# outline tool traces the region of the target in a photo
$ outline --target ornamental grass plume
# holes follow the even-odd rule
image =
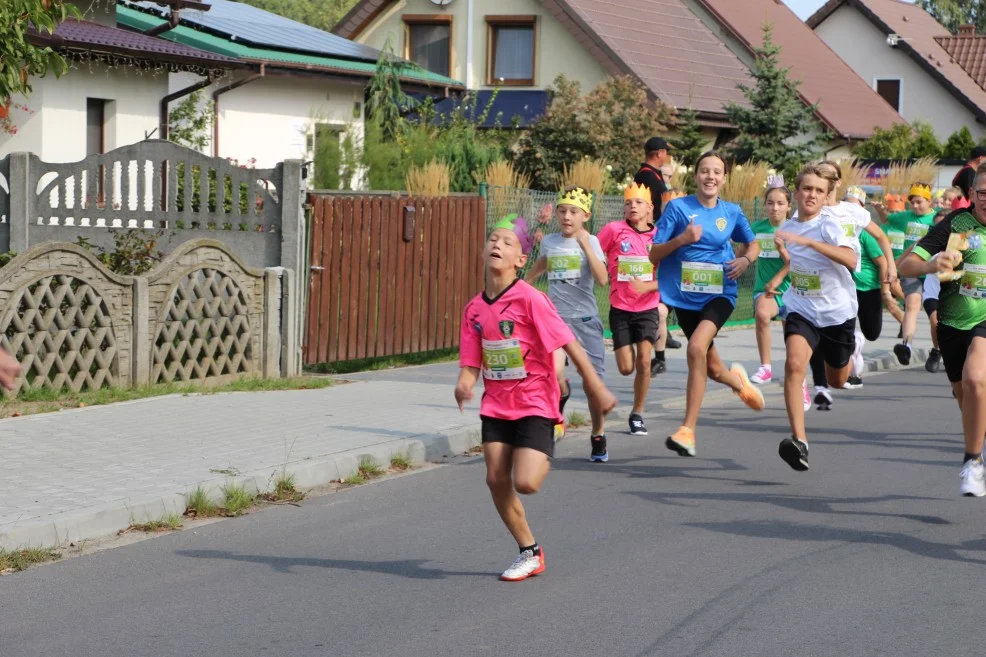
[[[929,157],[925,157],[915,160],[908,168],[908,176],[906,185],[908,189],[913,185],[917,183],[922,183],[934,187],[938,179],[940,169],[935,158]]]
[[[750,202],[761,197],[763,193],[771,167],[765,162],[749,162],[742,165],[736,165],[726,176],[725,182],[720,195],[724,200],[739,204]]]
[[[406,189],[410,195],[422,197],[445,197],[449,195],[450,187],[450,170],[447,164],[437,161],[432,161],[422,166],[412,166],[408,171],[405,182]]]
[[[868,167],[862,164],[855,158],[846,158],[838,161],[842,174],[841,190],[844,192],[851,187],[861,187],[866,184]]]
[[[569,166],[565,165],[559,179],[558,185],[560,189],[572,186],[579,186],[594,194],[600,194],[604,192],[608,173],[605,163],[599,159],[591,159],[586,157]]]

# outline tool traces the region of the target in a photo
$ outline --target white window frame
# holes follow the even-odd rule
[[[904,112],[904,78],[897,76],[873,76],[872,86],[873,90],[879,94],[877,90],[878,88],[877,83],[880,81],[897,81],[899,84],[899,90],[898,107],[897,111],[902,117]]]

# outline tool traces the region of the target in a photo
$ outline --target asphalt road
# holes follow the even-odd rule
[[[662,446],[680,413],[651,420],[650,438],[611,433],[611,461],[604,465],[587,463],[587,438],[575,435],[563,442],[543,492],[527,499],[529,516],[548,557],[544,575],[513,585],[496,580],[516,551],[489,502],[479,458],[306,501],[300,508],[281,507],[0,578],[0,656],[276,656],[667,655],[846,656],[958,655],[981,650],[979,619],[986,548],[982,522],[986,500],[959,498],[960,423],[943,376],[912,370],[868,378],[865,389],[837,396],[835,412],[809,414],[812,471],[796,474],[776,457],[777,442],[788,433],[779,395],[768,395],[768,410],[757,416],[731,398],[708,403],[700,423],[698,459],[679,459]]]

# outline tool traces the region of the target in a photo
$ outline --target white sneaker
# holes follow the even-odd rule
[[[526,550],[519,554],[510,566],[502,574],[500,579],[506,581],[520,581],[539,574],[545,570],[544,552],[543,547],[538,555],[534,555],[533,550]]]
[[[816,386],[814,400],[817,410],[831,410],[833,403],[833,399],[828,388],[823,386]]]
[[[812,405],[812,400],[810,396],[808,387],[807,380],[804,380],[802,386],[803,400],[804,408],[805,412],[809,411]]]
[[[772,379],[772,369],[771,365],[761,365],[754,375],[750,376],[750,381],[756,384],[763,384],[770,383]]]
[[[961,473],[960,493],[965,496],[981,497],[986,496],[986,469],[981,458],[968,461],[963,465]]]

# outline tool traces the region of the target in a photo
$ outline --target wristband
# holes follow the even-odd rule
[[[740,257],[746,258],[748,260],[748,264],[751,265],[752,265],[752,260],[745,254]]]

